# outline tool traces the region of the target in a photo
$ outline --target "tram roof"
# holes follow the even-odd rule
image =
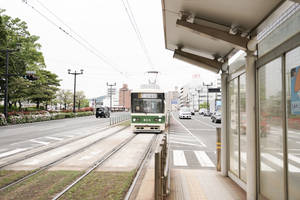
[[[249,50],[250,41],[255,40],[254,47],[257,42],[256,34],[269,25],[270,21],[265,20],[272,18],[273,13],[279,10],[283,11],[282,7],[288,7],[284,4],[290,4],[299,0],[286,1],[284,0],[197,0],[162,0],[163,22],[164,28],[165,48],[174,52],[173,57],[209,70],[217,73],[226,66],[222,64],[239,50]]]

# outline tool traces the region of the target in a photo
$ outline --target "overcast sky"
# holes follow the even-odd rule
[[[118,89],[123,83],[127,83],[131,89],[135,89],[145,82],[145,72],[149,70],[153,70],[147,60],[124,8],[121,0],[89,0],[85,1],[63,0],[27,0],[27,2],[57,25],[61,27],[84,44],[84,41],[75,34],[78,34],[85,40],[92,44],[98,51],[97,55],[104,55],[114,67],[109,65],[83,47],[81,45],[44,18],[21,0],[0,0],[0,8],[5,9],[5,14],[22,19],[27,23],[31,34],[40,36],[39,42],[42,46],[42,50],[48,70],[58,74],[59,78],[62,79],[61,88],[66,89],[73,89],[73,76],[67,74],[67,69],[76,70],[84,69],[84,75],[78,76],[77,83],[77,90],[83,90],[89,99],[90,98],[106,94],[106,82],[116,82]],[[164,39],[161,0],[128,0],[137,24],[153,64],[154,69],[160,72],[159,81],[161,88],[168,90],[173,90],[175,86],[181,86],[191,81],[193,74],[200,74],[203,80],[209,82],[216,76],[212,73],[172,58],[173,52],[165,49],[164,44]],[[68,26],[72,28],[72,31],[55,18],[47,9],[48,9],[61,19]]]

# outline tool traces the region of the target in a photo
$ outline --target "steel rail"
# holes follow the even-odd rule
[[[56,200],[60,198],[62,196],[68,191],[75,185],[97,168],[104,162],[108,159],[113,155],[116,153],[123,147],[127,144],[134,138],[138,135],[132,135],[116,147],[114,148],[103,156],[102,158],[97,161],[82,175],[68,186],[61,192],[56,195],[52,200]]]
[[[73,138],[67,141],[60,144],[49,147],[48,148],[37,151],[24,156],[24,157],[11,160],[12,161],[7,162],[4,164],[0,165],[0,170],[5,167],[16,163],[27,159],[43,153],[47,152],[56,148],[58,148],[71,143],[88,137],[98,133],[103,132],[107,130],[112,127],[119,125],[122,121],[116,124],[110,125],[109,125],[101,129],[96,131],[91,132],[90,134],[79,137]],[[16,153],[2,158],[0,159],[5,159],[5,158],[14,156],[18,154],[19,153]],[[26,151],[20,152],[23,153],[27,152],[33,149],[29,149]],[[109,123],[109,121],[106,121],[102,123],[101,124]],[[43,147],[45,146],[41,146],[41,148]],[[127,121],[126,119],[125,121]]]
[[[85,145],[85,146],[74,151],[64,156],[59,158],[56,160],[41,167],[35,171],[21,178],[6,185],[0,188],[0,191],[2,191],[15,185],[26,180],[31,177],[53,166],[58,163],[63,161],[68,158],[77,154],[85,150],[90,147],[90,146],[95,144],[116,134],[129,127],[125,127],[115,131],[114,132],[95,141],[89,144]]]
[[[152,154],[153,152],[153,148],[157,141],[158,137],[157,133],[152,139],[149,145],[148,146],[146,151],[142,158],[142,159],[139,165],[133,181],[124,198],[124,200],[129,200],[131,197],[136,186],[137,182],[139,179],[146,163]]]
[[[112,127],[109,126],[105,126],[107,127],[102,128],[99,130],[91,132],[90,134],[79,137],[73,138],[57,145],[52,146],[45,149],[42,149],[38,151],[34,152],[24,156],[25,157],[14,159],[5,163],[1,165],[0,166],[0,170],[5,167],[13,164],[24,160],[35,156],[49,151],[71,143],[88,137],[93,135],[107,130]],[[1,158],[2,159],[3,159],[17,155],[19,153],[17,153]],[[27,152],[33,149],[29,149],[26,151],[20,152],[23,153]],[[104,122],[100,124],[103,124],[108,122]],[[41,148],[43,147],[45,146],[41,146]]]

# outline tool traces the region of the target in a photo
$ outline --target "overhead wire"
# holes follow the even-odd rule
[[[58,20],[64,25],[70,29],[70,31],[74,33],[78,37],[86,43],[87,44],[85,44],[76,38],[63,28],[55,23],[55,22],[41,12],[33,6],[27,2],[29,1],[27,0],[22,0],[22,1],[40,15],[44,18],[50,23],[75,41],[91,53],[97,57],[103,62],[110,66],[111,67],[116,71],[122,75],[124,75],[124,72],[120,71],[115,65],[115,64],[110,61],[106,56],[102,54],[85,39],[77,33],[69,26],[62,20],[43,4],[39,1],[37,0],[40,5],[50,13]],[[97,52],[94,51],[96,50]]]
[[[128,17],[133,28],[135,33],[136,33],[138,40],[145,55],[149,64],[152,69],[154,68],[153,63],[150,56],[145,44],[145,43],[137,25],[136,21],[134,16],[130,5],[128,1],[129,0],[121,0],[122,2]]]

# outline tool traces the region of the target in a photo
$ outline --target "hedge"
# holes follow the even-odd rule
[[[81,117],[86,116],[93,115],[93,112],[89,111],[85,112],[71,113],[68,112],[64,113],[50,113],[46,111],[42,113],[40,112],[29,114],[20,114],[10,115],[7,120],[7,122],[4,115],[0,113],[0,126],[3,126],[9,124],[16,124],[29,123],[45,121],[61,119],[68,118]]]

